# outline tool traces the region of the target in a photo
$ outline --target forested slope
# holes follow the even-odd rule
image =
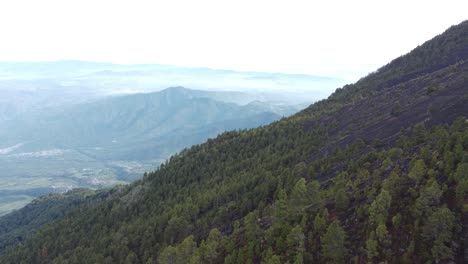
[[[35,230],[48,223],[61,218],[74,208],[80,204],[87,203],[96,203],[112,194],[113,190],[93,190],[76,188],[63,194],[57,193],[51,193],[34,200],[26,206],[7,215],[0,218],[0,253],[7,247],[21,242],[31,235]]]
[[[315,263],[360,263],[385,261],[399,263],[452,262],[463,263],[468,261],[467,243],[468,223],[468,64],[468,22],[463,22],[354,84],[339,89],[328,99],[314,104],[300,113],[267,126],[249,130],[228,132],[175,155],[158,170],[145,175],[144,179],[117,190],[101,202],[77,204],[62,218],[42,228],[33,236],[16,247],[12,247],[0,256],[0,263]]]

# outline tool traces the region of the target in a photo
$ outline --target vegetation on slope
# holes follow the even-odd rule
[[[18,244],[28,238],[34,231],[42,226],[55,220],[60,219],[76,206],[85,203],[95,203],[99,200],[104,199],[112,194],[114,190],[101,190],[95,191],[87,189],[74,189],[63,194],[57,193],[52,193],[36,199],[26,206],[5,216],[0,218],[0,253],[7,247]]]

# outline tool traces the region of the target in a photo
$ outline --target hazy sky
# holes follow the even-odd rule
[[[244,70],[270,71],[335,76],[353,80],[401,55],[443,31],[451,25],[459,23],[468,18],[468,1],[426,1],[377,1],[335,1],[297,1],[293,0],[275,1],[238,0],[226,1],[219,0],[159,1],[78,0],[74,1],[60,0],[8,0],[0,2],[0,61],[25,60],[29,61],[73,59],[125,63],[153,63]]]

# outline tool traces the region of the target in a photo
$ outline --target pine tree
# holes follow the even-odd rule
[[[304,178],[300,178],[296,183],[294,187],[291,192],[290,199],[290,207],[296,216],[300,215],[304,212],[315,212],[320,206],[321,202],[319,193],[320,191],[320,184],[316,181],[312,181],[306,185],[306,181]]]
[[[378,243],[376,239],[375,238],[375,233],[373,232],[372,231],[369,237],[366,242],[366,251],[367,257],[369,262],[372,262],[373,258],[377,257],[378,255]]]
[[[408,176],[416,182],[416,184],[419,184],[422,180],[422,179],[426,172],[426,167],[424,161],[421,159],[419,159],[415,161],[413,166],[412,166]]]
[[[377,226],[379,225],[377,224],[385,223],[387,219],[388,213],[391,203],[391,197],[388,191],[384,190],[382,190],[371,205],[369,209],[369,215],[370,213],[369,219],[371,223]]]
[[[285,191],[281,188],[279,188],[278,193],[278,198],[276,202],[275,203],[275,213],[274,224],[275,226],[279,226],[283,225],[287,218],[288,214],[287,196]]]
[[[336,220],[330,224],[325,234],[322,239],[322,254],[325,258],[333,263],[344,263],[346,252],[345,243],[346,235],[344,230],[341,226],[339,222]]]
[[[439,205],[441,196],[442,196],[442,191],[439,185],[435,179],[429,180],[420,193],[419,197],[417,198],[414,206],[413,213],[414,217],[420,219],[428,217],[432,213],[433,209]]]
[[[188,263],[188,262],[190,258],[194,253],[197,246],[196,242],[194,240],[194,236],[190,235],[182,241],[182,243],[177,246],[176,249],[176,263]]]
[[[302,227],[300,225],[296,225],[290,232],[287,237],[288,253],[289,256],[292,256],[296,254],[296,253],[300,253],[302,257],[302,253],[304,250],[304,245],[305,235],[304,235]]]
[[[346,210],[349,205],[349,200],[345,191],[343,188],[340,188],[337,192],[335,196],[335,200],[336,208],[339,210]]]
[[[168,246],[161,252],[158,258],[158,263],[165,264],[176,264],[176,248],[172,246]]]
[[[455,216],[451,210],[445,207],[439,208],[433,212],[428,219],[426,224],[423,230],[423,236],[428,242],[432,241],[432,245],[431,252],[434,259],[437,262],[452,260],[454,256],[453,248],[449,244],[452,240],[453,233],[457,225]]]

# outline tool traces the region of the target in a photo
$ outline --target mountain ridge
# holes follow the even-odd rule
[[[0,124],[0,165],[2,172],[0,179],[0,215],[15,208],[17,203],[24,203],[40,194],[44,194],[51,191],[66,191],[74,187],[100,188],[128,182],[141,177],[142,173],[155,168],[168,157],[186,147],[200,143],[227,130],[249,128],[267,124],[299,110],[299,106],[279,105],[269,102],[252,105],[248,104],[240,105],[231,101],[239,99],[247,99],[251,95],[235,92],[211,92],[178,87],[157,92],[115,96],[90,102],[71,105],[25,115]]]

